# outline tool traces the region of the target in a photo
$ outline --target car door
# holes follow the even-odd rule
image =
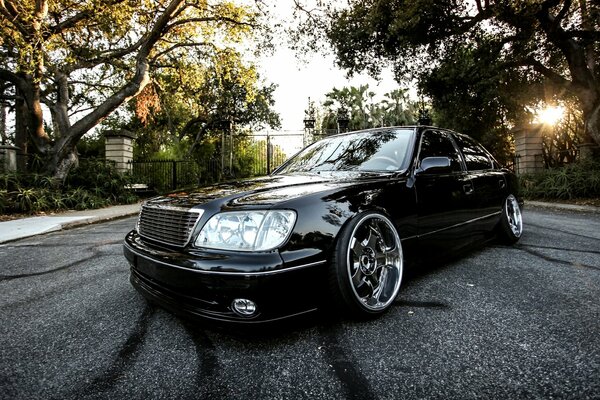
[[[448,132],[440,130],[428,129],[421,134],[415,177],[415,189],[417,200],[419,241],[423,245],[433,249],[446,249],[460,247],[468,234],[464,232],[463,227],[473,216],[471,196],[473,192],[473,185],[468,175],[464,169],[464,164],[454,141]],[[424,166],[432,157],[447,157],[450,161],[448,167],[438,167],[423,170]]]
[[[507,192],[507,184],[504,173],[496,167],[497,163],[482,146],[473,139],[465,135],[453,133],[454,138],[464,159],[465,165],[467,170],[467,174],[473,185],[473,192],[471,198],[471,202],[473,206],[474,217],[472,228],[475,229],[489,230],[496,224],[498,214],[501,210],[502,204]]]

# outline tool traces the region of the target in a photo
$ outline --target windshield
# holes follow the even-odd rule
[[[395,172],[406,168],[410,144],[413,133],[413,129],[388,129],[390,130],[372,131],[332,136],[314,143],[303,150],[283,165],[276,173],[278,174],[300,172],[347,171]]]

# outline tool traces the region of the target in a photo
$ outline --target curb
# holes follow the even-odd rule
[[[139,212],[133,212],[131,213],[126,213],[112,216],[102,217],[94,217],[86,218],[79,220],[70,221],[58,225],[60,226],[59,230],[75,228],[77,227],[110,221],[125,218],[139,214]]]
[[[68,212],[51,216],[33,217],[10,221],[0,222],[0,245],[18,240],[37,236],[53,232],[119,219],[138,215],[141,203],[137,203],[131,205],[115,206],[102,209]]]
[[[552,203],[536,201],[525,201],[525,206],[555,209],[571,211],[582,212],[600,213],[600,207],[593,206],[579,205],[560,203]]]

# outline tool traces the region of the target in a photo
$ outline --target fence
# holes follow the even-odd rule
[[[159,191],[163,191],[174,190],[181,187],[200,184],[199,180],[201,173],[199,166],[196,162],[185,160],[138,160],[129,162],[129,167],[135,183],[144,184],[153,189]]]
[[[305,136],[301,133],[278,133],[274,134],[268,133],[263,135],[230,135],[222,139],[221,145],[217,153],[206,159],[198,160],[138,160],[130,161],[128,165],[135,183],[146,185],[150,188],[159,192],[164,192],[188,186],[201,185],[237,178],[265,175],[271,172],[304,146]]]
[[[305,135],[302,133],[270,133],[261,135],[231,136],[225,139],[221,156],[223,169],[226,175],[231,175],[237,177],[241,177],[265,175],[271,172],[294,154],[304,147],[305,143]]]

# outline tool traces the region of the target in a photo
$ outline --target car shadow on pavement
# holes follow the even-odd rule
[[[271,322],[263,322],[259,324],[243,324],[228,322],[221,322],[208,320],[200,321],[183,316],[177,317],[188,333],[197,339],[199,343],[205,343],[207,332],[225,336],[235,340],[248,341],[262,341],[275,340],[299,333],[316,329],[323,332],[331,330],[347,323],[354,324],[369,323],[378,317],[364,318],[357,319],[346,316],[324,307],[315,311],[305,314]],[[405,268],[403,282],[403,286],[412,284],[429,275],[448,267],[452,263],[483,250],[485,246],[495,242],[493,238],[483,244],[470,246],[450,255],[439,256],[413,261]],[[434,299],[425,301],[421,300],[414,300],[403,298],[401,289],[399,298],[395,302],[393,307],[427,308],[444,309],[451,308],[448,304]]]

